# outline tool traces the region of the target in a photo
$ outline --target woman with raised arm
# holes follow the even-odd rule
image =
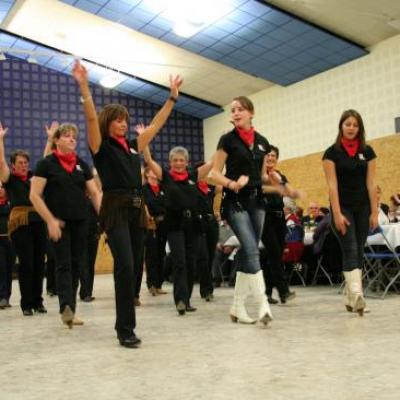
[[[142,341],[134,334],[136,323],[134,303],[134,266],[141,257],[142,229],[140,225],[140,215],[142,199],[142,185],[139,153],[144,149],[163,126],[171,112],[177,99],[182,80],[179,76],[170,77],[170,96],[140,137],[129,141],[126,136],[128,129],[129,115],[126,108],[117,104],[106,105],[97,118],[95,106],[89,90],[87,70],[77,61],[73,70],[73,75],[79,85],[87,124],[87,139],[92,156],[103,186],[103,198],[100,213],[100,223],[107,235],[109,244],[114,260],[114,273],[116,308],[117,317],[115,327],[120,345],[125,347],[132,348],[138,347]]]
[[[357,111],[349,109],[343,112],[339,122],[338,133],[335,143],[326,150],[323,156],[323,166],[329,190],[329,195],[333,221],[332,227],[341,247],[343,270],[345,281],[345,307],[350,312],[355,311],[362,317],[366,306],[363,294],[362,283],[362,267],[364,260],[364,247],[369,229],[376,229],[378,222],[378,215],[375,177],[376,173],[376,155],[372,147],[366,144],[364,124],[361,116]]]
[[[5,159],[4,146],[4,137],[7,131],[0,123],[0,179],[7,192],[11,208],[8,227],[8,232],[14,246],[19,262],[18,276],[21,295],[20,305],[24,316],[32,316],[34,311],[42,314],[48,312],[43,304],[42,292],[44,273],[46,235],[45,224],[33,207],[29,197],[32,173],[29,169],[29,154],[22,150],[17,150],[10,154],[11,168],[9,168]]]
[[[144,151],[144,155],[146,163],[160,181],[165,193],[165,205],[166,209],[165,222],[168,243],[170,247],[173,270],[173,282],[174,288],[173,293],[176,309],[179,315],[183,315],[187,312],[192,312],[197,310],[191,306],[190,300],[193,288],[193,275],[200,242],[201,224],[200,196],[197,186],[197,182],[205,178],[208,174],[212,165],[211,161],[194,170],[188,170],[189,154],[186,148],[177,145],[169,153],[169,170],[164,169],[156,162],[152,158],[148,148]]]
[[[231,106],[231,117],[234,129],[221,137],[218,145],[211,176],[214,181],[224,187],[224,196],[222,204],[222,217],[226,219],[240,242],[241,247],[238,254],[241,271],[237,271],[233,304],[230,311],[231,321],[249,324],[257,322],[248,316],[245,306],[245,299],[252,294],[258,302],[258,320],[266,326],[272,319],[272,315],[265,292],[265,282],[260,266],[259,244],[264,223],[265,211],[261,189],[262,181],[267,179],[265,159],[270,150],[269,142],[252,127],[252,119],[254,115],[254,106],[247,97],[241,96],[233,99]],[[225,165],[226,175],[222,175],[222,170]]]
[[[101,198],[89,166],[77,156],[76,151],[78,128],[72,124],[63,124],[58,127],[53,136],[54,148],[51,154],[38,162],[32,182],[30,193],[30,199],[35,208],[47,225],[49,237],[55,256],[57,291],[62,322],[70,328],[74,325],[82,325],[83,322],[75,318],[76,308],[76,297],[80,271],[84,268],[87,261],[87,208],[86,191],[90,194],[95,210],[99,211]]]

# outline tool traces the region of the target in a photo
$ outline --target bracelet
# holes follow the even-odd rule
[[[174,102],[175,104],[177,102],[177,98],[172,96],[170,96],[169,99],[170,100]]]
[[[81,96],[80,98],[80,102],[82,103],[84,103],[93,97],[90,95],[86,96],[88,97],[85,97]]]

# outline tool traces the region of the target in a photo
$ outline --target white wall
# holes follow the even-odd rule
[[[320,151],[332,143],[336,137],[338,121],[343,110],[353,108],[359,111],[363,117],[368,139],[386,136],[394,133],[394,118],[400,115],[400,34],[373,47],[369,55],[287,87],[275,86],[250,96],[254,103],[256,112],[254,120],[254,125],[258,131],[267,137],[271,143],[278,146],[281,152],[281,159],[291,158]],[[232,128],[229,122],[229,104],[223,113],[204,121],[204,144],[206,160],[213,154],[221,134]]]

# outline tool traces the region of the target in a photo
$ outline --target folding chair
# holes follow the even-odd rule
[[[366,286],[364,291],[366,296],[379,298],[383,299],[391,288],[397,293],[400,293],[400,256],[390,244],[380,226],[373,232],[371,232],[369,236],[376,235],[380,235],[383,244],[378,249],[374,246],[369,245],[367,239],[366,250],[364,254],[365,266],[363,274],[363,278],[366,282]],[[382,250],[382,246],[386,246]]]
[[[305,280],[302,273],[306,268],[302,265],[300,261],[303,254],[304,249],[304,245],[303,241],[304,237],[304,228],[300,224],[296,224],[292,226],[287,226],[287,233],[285,239],[285,243],[286,247],[283,256],[283,261],[286,267],[288,263],[293,266],[288,278],[289,284],[294,274],[298,277],[301,282],[303,286],[306,286]]]

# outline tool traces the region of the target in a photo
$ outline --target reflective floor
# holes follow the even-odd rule
[[[198,308],[197,312],[178,317],[172,304],[171,285],[165,285],[168,295],[153,297],[142,287],[142,306],[137,309],[138,326],[136,332],[143,341],[141,349],[127,349],[119,346],[113,329],[114,317],[113,280],[111,275],[96,276],[94,303],[78,303],[78,315],[86,325],[69,330],[63,327],[58,314],[57,298],[44,298],[49,314],[23,317],[18,306],[19,295],[18,286],[14,281],[13,308],[0,311],[0,396],[1,400],[28,399],[52,400],[61,399],[127,399],[131,400],[160,399],[228,399],[319,400],[332,399],[339,400],[400,399],[400,297],[391,294],[384,301],[366,299],[371,312],[362,318],[346,312],[336,289],[328,287],[296,287],[297,298],[288,305],[273,306],[274,320],[270,329],[231,323],[228,313],[233,293],[233,288],[216,288],[214,302],[207,303],[200,299],[196,285],[192,304]],[[254,304],[250,304],[249,311],[255,313]]]

